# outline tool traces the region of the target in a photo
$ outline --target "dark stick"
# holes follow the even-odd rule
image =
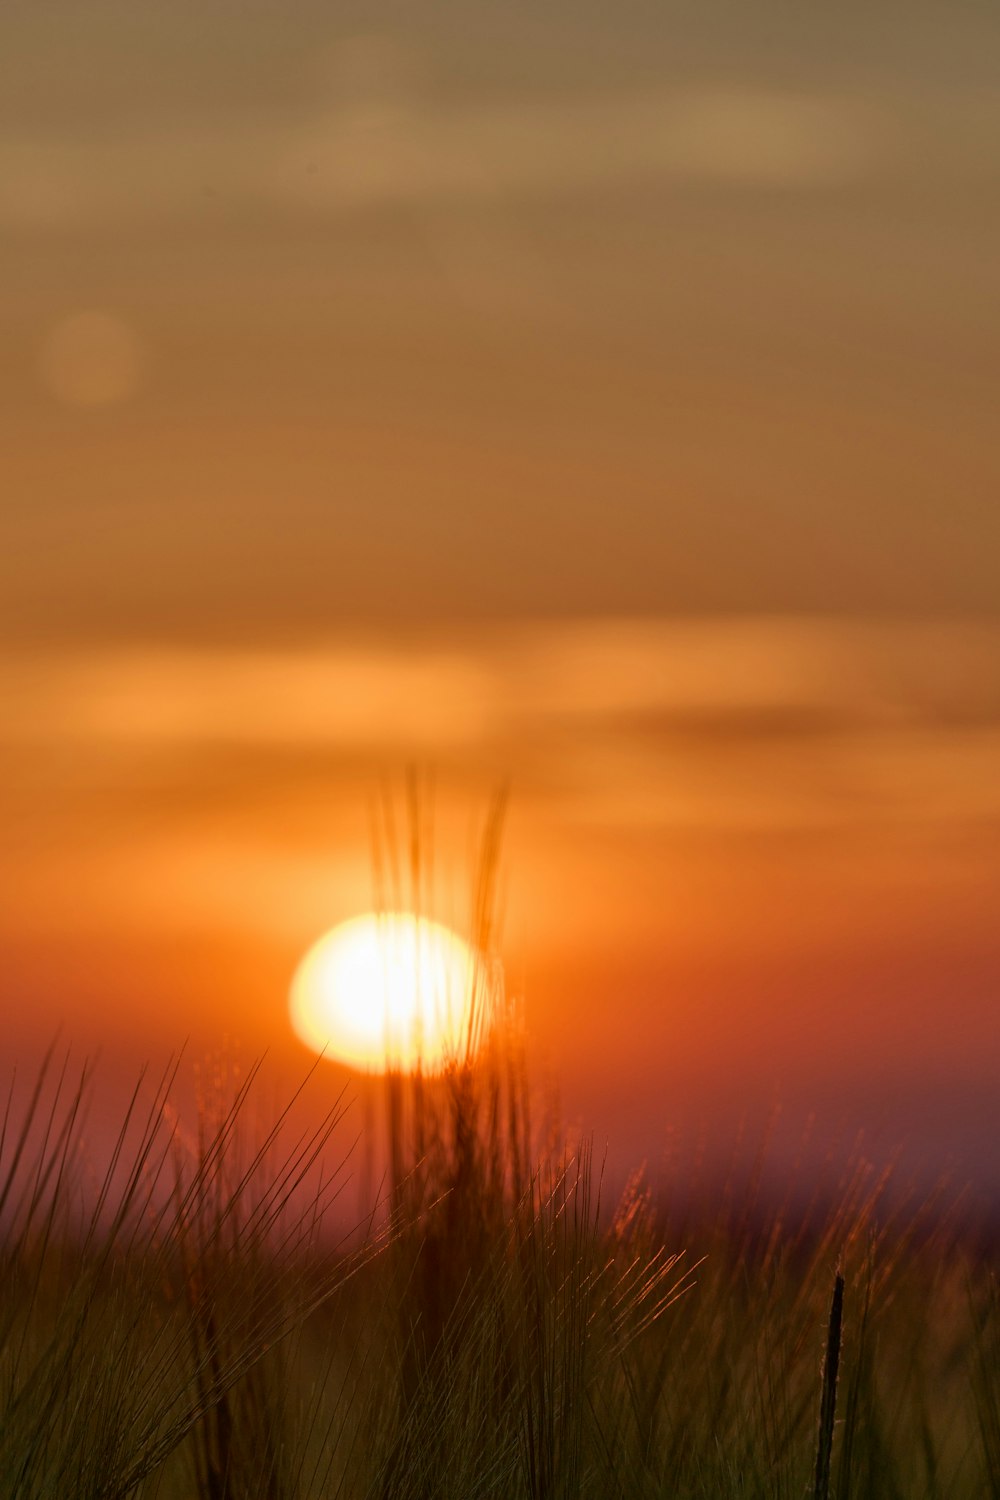
[[[831,1302],[821,1396],[815,1477],[814,1500],[829,1500],[830,1474],[833,1440],[838,1372],[841,1348],[844,1277],[837,1272]]]

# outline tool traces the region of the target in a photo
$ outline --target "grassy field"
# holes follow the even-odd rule
[[[382,1204],[348,1248],[338,1242],[344,1162],[336,1111],[303,1133],[293,1104],[263,1129],[254,1106],[255,1076],[209,1080],[197,1129],[187,1136],[170,1114],[171,1074],[138,1087],[104,1176],[86,1177],[80,1147],[88,1082],[49,1074],[10,1093],[0,1143],[0,1220],[3,1236],[0,1318],[0,1493],[12,1497],[197,1497],[201,1500],[303,1500],[307,1497],[723,1497],[1000,1496],[1000,1303],[984,1255],[965,1248],[940,1207],[904,1208],[860,1161],[839,1186],[794,1207],[755,1200],[754,1187],[653,1193],[637,1177],[617,1206],[601,1202],[599,1169],[586,1145],[569,1146],[550,1128],[540,1145],[528,1116],[522,1057],[510,1042],[457,1062],[440,1080],[396,1076],[385,1083],[393,1159]]]

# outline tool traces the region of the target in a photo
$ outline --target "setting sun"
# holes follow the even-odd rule
[[[293,978],[289,1000],[291,1019],[296,1033],[308,1046],[350,1066],[378,1073],[389,1068],[437,1070],[464,1051],[474,1019],[479,964],[471,948],[454,932],[439,924],[404,913],[369,913],[335,926],[306,953]]]

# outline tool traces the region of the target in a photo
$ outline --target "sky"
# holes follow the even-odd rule
[[[508,984],[524,997],[531,1047],[571,1117],[609,1140],[622,1159],[657,1158],[672,1127],[726,1131],[780,1103],[792,1144],[809,1116],[885,1150],[901,1140],[928,1177],[950,1165],[988,1194],[1000,1191],[992,1108],[1000,1062],[1000,610],[1000,455],[994,435],[1000,316],[1000,17],[991,5],[874,4],[366,5],[14,2],[0,17],[0,777],[3,1069],[31,1060],[56,1031],[79,1052],[101,1050],[111,1079],[186,1042],[195,1055],[227,1038],[304,1067],[285,1009],[296,960],[323,930],[373,903],[371,811],[389,801],[403,830],[407,771],[418,768],[434,832],[436,904],[460,926],[467,910],[476,829],[497,786],[511,788],[501,881]]]

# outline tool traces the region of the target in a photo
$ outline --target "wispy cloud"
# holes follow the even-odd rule
[[[1000,626],[992,622],[880,622],[801,617],[757,616],[677,620],[599,619],[483,628],[448,646],[430,632],[407,641],[315,645],[282,649],[102,646],[6,653],[0,660],[5,700],[20,705],[20,714],[6,717],[0,740],[60,734],[75,739],[184,741],[225,737],[280,743],[311,743],[331,738],[404,747],[426,740],[459,744],[530,724],[580,722],[686,724],[724,730],[745,720],[775,733],[820,729],[824,720],[879,727],[1000,721]]]
[[[722,882],[759,860],[768,871],[822,869],[847,882],[951,882],[952,897],[981,915],[997,877],[997,831],[1000,826],[1000,623],[875,622],[758,617],[741,619],[585,620],[483,630],[465,637],[354,641],[281,651],[121,648],[2,655],[0,693],[9,709],[0,726],[0,813],[10,849],[0,929],[43,931],[57,913],[62,928],[220,922],[291,933],[371,899],[368,805],[385,773],[391,782],[413,763],[434,772],[441,847],[459,849],[470,803],[509,776],[521,842],[523,900],[552,904],[545,882],[595,880],[603,895],[576,894],[589,923],[605,923],[619,870],[658,847],[693,922],[685,881],[708,863]],[[652,892],[614,919],[654,930],[662,915]],[[581,848],[599,863],[586,878],[572,867]],[[716,898],[711,879],[702,894],[705,922]],[[751,905],[770,899],[753,887]]]
[[[528,105],[522,101],[445,107],[379,94],[370,102],[357,97],[306,118],[264,121],[242,117],[170,124],[111,136],[0,139],[0,223],[37,228],[192,216],[217,204],[221,212],[255,205],[303,212],[352,211],[388,205],[444,204],[545,195],[562,196],[687,179],[732,186],[807,189],[854,179],[882,166],[893,145],[889,119],[878,106],[845,96],[804,94],[710,83],[657,95],[628,95]]]
[[[599,619],[483,628],[448,646],[431,632],[406,641],[319,645],[270,650],[115,646],[5,653],[0,662],[5,700],[21,707],[0,729],[0,741],[31,739],[43,734],[81,740],[185,742],[228,738],[286,745],[338,740],[403,749],[433,742],[458,745],[489,739],[498,732],[548,723],[703,728],[706,734],[731,732],[745,721],[751,732],[796,737],[849,723],[859,727],[1000,724],[1000,626],[990,622],[900,622],[757,616],[677,620]]]
[[[0,667],[2,695],[19,710],[6,718],[0,748],[9,756],[53,752],[66,755],[180,758],[195,803],[201,775],[221,797],[216,760],[228,756],[245,797],[248,779],[274,791],[266,765],[277,755],[285,778],[335,776],[337,762],[374,757],[400,764],[410,757],[473,770],[484,764],[508,769],[528,791],[586,819],[716,826],[836,825],[874,818],[1000,817],[1000,794],[989,768],[1000,747],[1000,627],[990,624],[903,624],[757,618],[707,621],[590,621],[485,632],[459,647],[426,642],[318,647],[284,652],[113,649],[5,659]]]

